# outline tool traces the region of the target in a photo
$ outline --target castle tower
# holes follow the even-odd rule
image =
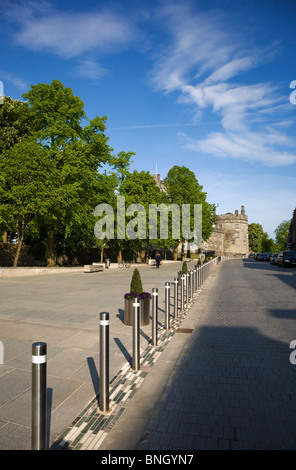
[[[242,204],[240,214],[238,210],[235,210],[234,214],[229,212],[221,215],[216,215],[215,227],[209,240],[203,243],[202,247],[203,251],[215,251],[215,255],[221,255],[240,258],[244,257],[248,257],[249,253],[248,230],[248,218],[245,212],[245,208]]]

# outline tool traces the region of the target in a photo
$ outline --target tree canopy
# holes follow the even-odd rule
[[[18,247],[13,266],[17,266],[23,243],[30,243],[36,240],[40,247],[45,246],[47,265],[53,266],[59,253],[68,248],[97,246],[102,251],[107,247],[117,250],[119,261],[125,248],[138,253],[145,251],[147,257],[152,248],[176,248],[182,240],[182,236],[176,238],[172,229],[172,213],[167,215],[169,230],[164,240],[160,235],[161,217],[157,217],[157,230],[152,238],[149,229],[151,205],[159,209],[172,204],[180,206],[202,204],[202,239],[207,240],[212,232],[215,206],[207,202],[206,195],[193,172],[185,167],[175,166],[169,171],[165,180],[166,192],[161,191],[151,174],[146,171],[131,170],[132,157],[136,155],[133,151],[121,151],[114,155],[106,133],[107,116],[87,118],[83,101],[57,79],[48,84],[40,83],[32,86],[28,92],[23,94],[24,101],[16,101],[6,97],[0,109],[0,228],[2,232],[9,231],[16,234]],[[101,204],[105,204],[114,209],[115,235],[113,239],[97,239],[93,230],[98,219],[94,209]],[[124,199],[125,218],[122,237],[116,237],[117,197]],[[190,225],[194,223],[194,215],[190,213]]]

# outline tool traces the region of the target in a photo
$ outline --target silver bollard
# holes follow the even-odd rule
[[[46,402],[47,374],[47,347],[46,343],[40,342],[32,344],[32,426],[31,430],[32,446],[32,450],[46,450],[47,442],[47,419],[46,415],[47,411]]]
[[[166,282],[165,285],[165,329],[168,330],[170,329],[170,282]]]
[[[133,351],[132,366],[133,370],[138,371],[140,368],[140,302],[138,297],[134,297],[133,308]]]
[[[198,273],[197,269],[197,265],[195,265],[194,270],[194,291],[196,294],[197,290],[197,271]]]
[[[186,304],[188,304],[190,300],[190,289],[189,291],[190,283],[190,276],[189,272],[187,272],[186,277]]]
[[[100,385],[99,402],[99,407],[101,411],[109,411],[109,312],[101,312],[100,315],[100,372],[99,381]]]
[[[174,318],[178,318],[178,278],[174,278]]]
[[[158,313],[158,288],[153,288],[152,293],[153,298],[152,299],[152,345],[156,347],[158,340],[157,333]]]
[[[184,289],[185,275],[182,274],[181,277],[181,313],[183,313],[184,307]]]
[[[190,273],[190,297],[192,301],[193,297],[193,290],[194,292],[193,285],[194,281],[193,274],[193,270],[191,270]]]

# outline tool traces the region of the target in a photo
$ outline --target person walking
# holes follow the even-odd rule
[[[160,255],[158,252],[155,259],[156,261],[156,267],[159,268],[161,261],[162,260]]]

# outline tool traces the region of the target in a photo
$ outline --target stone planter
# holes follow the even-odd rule
[[[141,299],[140,302],[140,326],[142,326],[149,325],[150,321],[150,299]],[[134,298],[130,299],[124,299],[124,324],[128,326],[132,326],[133,324],[133,306]]]

